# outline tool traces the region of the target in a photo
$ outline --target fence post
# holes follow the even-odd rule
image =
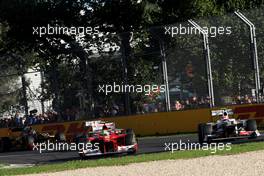
[[[211,108],[215,106],[214,93],[213,85],[212,74],[211,64],[210,51],[208,36],[207,32],[202,29],[197,23],[192,20],[188,20],[188,22],[194,26],[194,27],[200,31],[203,37],[204,49],[206,63],[206,67],[207,75],[208,86],[210,101],[210,106]]]
[[[163,81],[166,87],[165,94],[165,100],[166,104],[165,102],[166,111],[169,112],[171,110],[170,101],[169,87],[168,80],[168,74],[167,67],[166,56],[165,52],[164,41],[163,43],[160,39],[160,49],[162,60],[162,69],[163,77]]]
[[[256,40],[255,25],[240,12],[238,11],[233,12],[247,25],[249,26],[250,30],[250,45],[251,55],[254,65],[255,84],[256,94],[256,99],[257,103],[260,103],[260,93],[261,87],[260,80],[259,69],[258,58],[257,45]]]

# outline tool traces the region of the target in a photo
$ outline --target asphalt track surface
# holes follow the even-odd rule
[[[40,153],[39,151],[14,151],[16,152],[12,152],[0,153],[0,163],[11,164],[40,164],[55,163],[68,161],[75,160],[79,160],[78,152],[74,151],[47,152]],[[140,154],[164,152],[166,147],[166,144],[173,143],[178,143],[176,144],[185,143],[198,143],[197,134],[186,134],[184,135],[163,136],[157,137],[149,137],[139,138],[138,141],[139,145],[139,149],[138,154]],[[247,140],[243,139],[244,140],[231,141],[232,144],[249,142],[248,138]],[[252,139],[249,141],[264,141],[264,136],[262,136],[257,139]]]

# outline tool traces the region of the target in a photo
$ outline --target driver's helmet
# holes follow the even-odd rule
[[[229,119],[228,112],[224,110],[221,118],[222,120],[226,120]]]
[[[102,128],[102,134],[105,136],[111,135],[110,134],[108,127],[104,124]]]
[[[102,130],[108,130],[108,127],[104,124],[102,128]]]

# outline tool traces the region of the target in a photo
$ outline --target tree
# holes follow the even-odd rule
[[[104,102],[110,102],[116,99],[120,102],[121,96],[117,95],[106,96],[98,94],[98,83],[121,82],[125,80],[131,84],[160,84],[159,73],[153,70],[153,66],[159,65],[161,60],[160,55],[160,40],[166,43],[167,55],[171,62],[171,76],[179,70],[184,71],[185,65],[191,61],[194,66],[203,58],[198,36],[181,36],[173,38],[164,35],[164,25],[185,21],[191,18],[203,18],[214,15],[223,15],[236,9],[249,9],[262,6],[262,1],[237,0],[222,1],[202,0],[188,1],[158,0],[127,1],[113,0],[108,1],[102,0],[90,1],[86,0],[74,1],[53,0],[49,1],[29,0],[22,1],[11,0],[9,1],[0,1],[0,22],[1,26],[0,48],[0,57],[14,53],[21,59],[26,61],[24,65],[25,69],[32,67],[37,67],[44,71],[46,79],[43,84],[44,90],[42,98],[54,98],[54,108],[60,110],[73,104],[79,106],[78,97],[74,97],[75,94],[81,95],[85,100],[86,113],[91,113],[93,104],[100,104]],[[223,55],[228,55],[227,50],[220,50],[212,53],[214,62],[219,64],[230,63],[230,67],[220,68],[214,71],[216,86],[220,89],[232,90],[239,75],[237,73],[245,68],[236,66],[237,57],[223,59]],[[100,32],[80,37],[77,33],[50,35],[46,34],[40,35],[33,34],[33,27],[47,27],[51,26],[72,27],[89,26],[94,30],[97,25]],[[197,91],[204,93],[205,89],[201,84],[207,81],[202,68],[198,73],[192,84],[197,85]],[[231,41],[238,38],[229,39],[224,38],[211,44],[214,50],[220,45],[224,45],[227,40]],[[144,102],[146,97],[142,95],[136,96],[132,94],[128,97],[133,101]],[[215,22],[213,17],[206,20],[200,20],[201,24],[209,25]],[[218,20],[218,24],[235,24],[229,19],[224,20]],[[157,33],[152,31],[156,26],[160,26]],[[224,79],[220,72],[226,72],[227,76]],[[243,48],[247,47],[243,42],[238,44]],[[66,102],[70,97],[73,103]],[[243,32],[243,28],[234,30]],[[246,75],[245,79],[249,79],[250,75]],[[226,93],[220,91],[219,96]],[[225,83],[221,85],[222,79]],[[127,74],[123,73],[127,69]],[[231,43],[228,47],[232,47]]]

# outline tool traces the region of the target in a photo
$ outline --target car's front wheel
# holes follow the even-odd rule
[[[11,146],[11,142],[10,142],[9,138],[1,138],[0,141],[0,152],[4,152],[9,151]]]
[[[199,124],[198,127],[198,139],[200,144],[201,144],[205,142],[209,142],[208,138],[207,136],[212,134],[213,129],[212,124],[207,124],[201,123],[203,124]]]
[[[29,150],[33,150],[34,148],[34,141],[35,141],[34,137],[30,135],[31,136],[27,136],[26,141],[28,151]]]
[[[126,130],[125,145],[132,145],[137,144],[137,141],[136,136],[133,130],[132,129],[128,129]],[[136,149],[132,149],[127,152],[129,154],[134,154],[138,151]]]

